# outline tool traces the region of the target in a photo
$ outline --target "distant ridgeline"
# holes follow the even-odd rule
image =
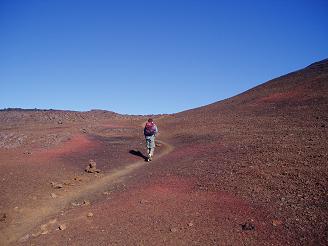
[[[54,111],[54,109],[36,109],[38,108],[31,109],[15,108],[3,108],[5,109],[0,109],[0,111]]]
[[[14,111],[33,112],[47,112],[51,111],[66,112],[83,112],[83,111],[66,110],[56,109],[39,109],[35,108],[33,109],[15,108],[3,108],[5,109],[0,109],[0,111]],[[85,112],[102,113],[114,113],[114,112],[106,110],[95,109],[91,109],[93,110],[85,111]]]

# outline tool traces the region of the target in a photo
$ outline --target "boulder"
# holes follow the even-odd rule
[[[89,173],[99,173],[100,171],[100,170],[96,168],[96,162],[93,160],[89,160],[89,164],[86,168],[85,171]]]

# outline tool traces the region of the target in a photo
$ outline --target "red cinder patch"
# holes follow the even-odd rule
[[[274,93],[267,96],[259,99],[258,101],[259,103],[264,102],[262,103],[269,102],[277,102],[286,100],[295,99],[300,95],[298,91],[290,91],[288,92]]]
[[[36,154],[37,157],[41,157],[52,158],[67,154],[74,152],[78,152],[89,149],[90,148],[96,147],[98,144],[96,141],[89,138],[85,135],[81,134],[76,134],[78,135],[75,135],[69,140],[64,143],[59,145],[52,148],[39,151],[40,152]]]
[[[103,240],[110,243],[118,242],[136,244],[143,242],[147,244],[160,244],[166,240],[171,240],[172,244],[191,244],[196,241],[209,245],[214,241],[224,244],[231,244],[236,245],[248,243],[253,244],[265,244],[268,240],[273,244],[279,245],[284,242],[279,236],[282,232],[279,228],[271,225],[271,220],[267,218],[261,207],[256,207],[245,199],[224,191],[201,191],[196,189],[196,181],[192,179],[178,176],[165,176],[167,177],[153,178],[143,185],[139,184],[121,193],[114,193],[109,200],[93,203],[92,210],[93,216],[89,226],[84,228],[79,225],[87,220],[83,215],[81,219],[75,212],[69,215],[72,237],[77,230],[80,235],[90,235],[97,234],[104,236]],[[75,211],[86,215],[90,208],[86,208],[83,212]],[[253,230],[243,230],[243,225],[246,225]],[[101,229],[107,233],[101,234]]]
[[[306,94],[307,88],[304,85],[293,88],[293,90],[288,90],[288,91],[272,93],[264,97],[260,98],[255,102],[259,103],[272,103],[284,101],[300,101],[304,99],[307,94],[307,92]]]

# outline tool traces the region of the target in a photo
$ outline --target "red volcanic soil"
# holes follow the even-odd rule
[[[196,188],[195,182],[177,177],[168,176],[164,178],[151,179],[149,183],[131,187],[125,191],[111,193],[108,198],[77,210],[72,210],[69,214],[59,217],[59,222],[69,225],[67,230],[63,232],[56,231],[46,236],[46,240],[53,242],[57,245],[71,242],[75,244],[94,244],[95,238],[110,245],[115,244],[123,245],[130,244],[145,244],[149,245],[168,244],[177,245],[202,244],[216,244],[220,243],[229,244],[232,240],[236,242],[254,244],[260,243],[265,244],[269,239],[271,243],[281,243],[279,233],[283,229],[274,227],[267,223],[267,213],[228,193],[222,192],[201,191]],[[242,229],[242,224],[250,223],[256,227],[256,231],[251,229],[247,231]],[[41,238],[34,238],[29,242],[37,244],[42,243]],[[86,216],[91,210],[93,214],[92,218]]]
[[[37,158],[37,159],[42,157],[47,159],[49,158],[53,158],[72,153],[77,152],[82,152],[86,150],[91,148],[95,148],[97,146],[97,142],[93,141],[86,136],[82,134],[78,134],[74,135],[68,140],[62,144],[59,145],[49,149],[42,149],[37,152],[33,157]]]
[[[143,160],[145,152],[142,125],[148,116],[125,116],[105,111],[96,110],[84,113],[63,111],[21,110],[8,110],[0,112],[0,183],[0,245],[233,245],[328,245],[328,239],[328,180],[328,61],[324,60],[306,68],[275,79],[229,99],[206,106],[172,115],[153,116],[161,133],[153,162],[147,163]],[[95,174],[83,172],[90,159],[94,160],[101,172]],[[61,184],[62,188],[56,189],[51,183]]]

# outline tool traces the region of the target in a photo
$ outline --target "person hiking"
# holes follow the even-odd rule
[[[148,158],[147,157],[146,161],[151,161],[154,153],[155,145],[155,137],[158,132],[158,129],[156,125],[153,121],[153,119],[149,118],[144,128],[144,135],[145,135]]]

